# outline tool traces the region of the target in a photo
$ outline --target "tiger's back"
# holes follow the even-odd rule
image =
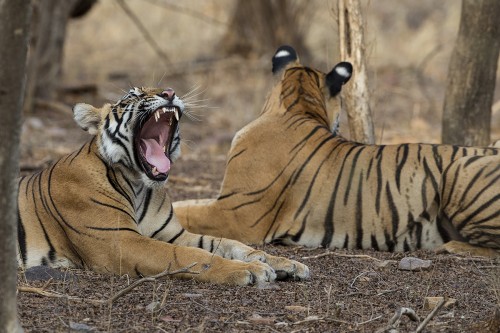
[[[336,248],[370,248],[393,251],[406,251],[421,248],[434,248],[456,238],[454,221],[443,221],[441,205],[443,172],[466,156],[498,155],[498,148],[474,148],[428,144],[366,145],[349,141],[331,132],[332,117],[325,104],[350,77],[349,67],[342,62],[327,74],[303,66],[292,56],[278,74],[282,76],[271,92],[259,118],[244,128],[235,136],[229,153],[226,171],[218,198],[214,200],[181,202],[174,205],[182,223],[191,230],[232,238],[249,243],[275,242]],[[495,186],[485,195],[492,196],[494,209],[500,210],[498,195],[498,180]],[[473,233],[460,236],[460,240],[472,241]],[[498,218],[492,217],[490,222],[495,226],[500,225]],[[500,236],[497,231],[487,237],[496,239]],[[500,162],[496,156],[486,164]],[[472,180],[462,176],[464,184]],[[474,233],[486,233],[478,227]],[[500,170],[493,170],[494,175],[500,174]],[[492,243],[480,243],[487,247]],[[460,208],[458,204],[449,207]]]

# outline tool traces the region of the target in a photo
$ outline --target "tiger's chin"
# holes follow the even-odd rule
[[[143,173],[141,173],[140,181],[148,188],[152,188],[152,189],[164,187],[168,179],[169,173],[166,174],[164,179],[160,180],[155,180],[150,178],[150,177]]]

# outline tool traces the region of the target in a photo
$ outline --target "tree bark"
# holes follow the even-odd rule
[[[500,0],[463,0],[460,24],[458,35],[450,62],[443,110],[442,131],[442,143],[481,146],[490,144],[491,111],[496,80],[496,74],[499,56],[500,44]]]
[[[284,44],[288,44],[294,47],[302,59],[307,61],[309,57],[309,53],[304,42],[304,30],[308,25],[300,21],[303,17],[310,19],[311,13],[307,13],[309,7],[309,1],[271,0],[238,0],[226,33],[220,42],[218,48],[226,55],[231,55],[236,54],[247,58],[254,57],[259,57],[270,52],[274,52],[276,48]]]
[[[59,0],[34,0],[34,12],[31,32],[30,52],[28,74],[28,84],[26,90],[25,105],[24,110],[28,112],[32,111],[34,107],[36,99],[52,100],[56,98],[62,70],[63,52],[67,23],[71,15],[81,15],[93,5],[94,1],[70,0],[61,1]],[[87,5],[86,9],[81,7]]]
[[[365,61],[364,24],[359,0],[338,0],[339,29],[340,51],[341,60],[351,62],[353,66],[353,76],[350,81],[343,89],[342,96],[344,97],[345,107],[347,112],[350,132],[350,139],[359,142],[373,144],[375,141],[373,123],[369,102],[370,98],[367,81],[367,74]]]
[[[17,317],[16,291],[17,275],[16,249],[17,239],[17,186],[19,147],[24,86],[25,82],[26,61],[31,7],[30,1],[0,1],[0,55],[0,116],[2,120],[0,124],[0,251],[0,332],[23,332],[22,328],[19,323]]]

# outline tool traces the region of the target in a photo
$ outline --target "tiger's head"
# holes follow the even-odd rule
[[[341,62],[334,66],[332,70],[327,73],[302,65],[296,52],[291,46],[284,45],[278,48],[272,59],[272,71],[278,82],[271,93],[279,95],[269,98],[269,101],[279,101],[280,105],[268,105],[262,112],[301,112],[313,109],[307,106],[313,106],[311,105],[324,106],[324,108],[316,108],[316,110],[326,110],[324,114],[318,114],[312,115],[330,128],[333,128],[337,117],[334,113],[339,111],[341,105],[335,104],[339,102],[335,98],[340,92],[344,84],[348,82],[352,75],[353,69],[352,65],[348,62]]]
[[[120,164],[137,173],[146,184],[152,185],[162,183],[167,180],[171,164],[180,154],[179,121],[184,111],[184,103],[171,88],[164,89],[156,88],[135,87],[114,104],[107,104],[100,108],[96,108],[90,105],[82,103],[76,104],[73,109],[74,117],[79,126],[91,134],[96,135],[98,148],[101,156],[109,164]]]

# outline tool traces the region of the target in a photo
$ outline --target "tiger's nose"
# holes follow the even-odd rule
[[[160,94],[168,100],[172,102],[175,96],[175,91],[171,88],[167,88]]]

